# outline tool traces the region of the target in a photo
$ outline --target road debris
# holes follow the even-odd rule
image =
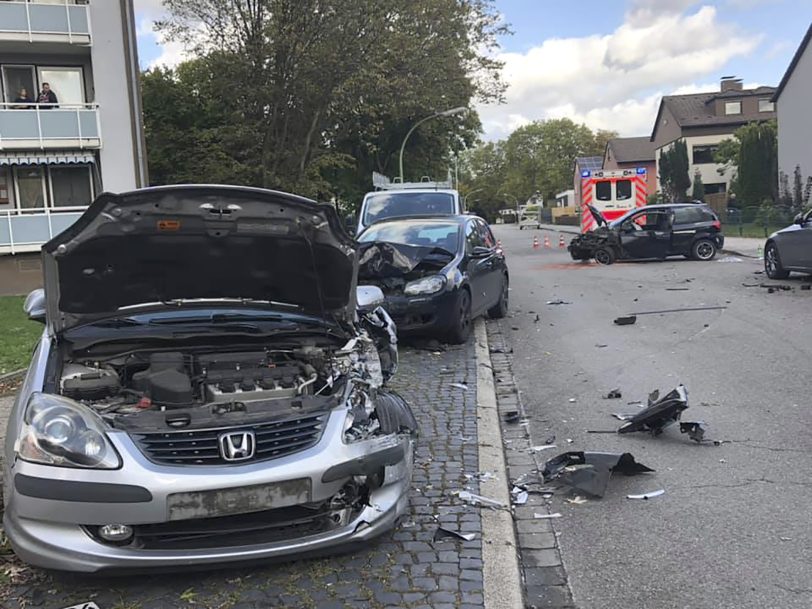
[[[680,287],[676,288],[665,288],[666,291],[690,291],[690,288],[684,287]]]
[[[568,402],[569,401],[571,403],[575,403],[577,401],[576,398],[569,398]]]
[[[578,505],[587,503],[588,501],[585,497],[579,496],[575,496],[577,497],[565,499],[569,504],[574,504]]]
[[[509,411],[504,413],[504,421],[507,423],[518,423],[520,420],[520,413],[517,411]]]
[[[569,305],[573,303],[559,299],[555,300],[547,301],[546,304],[549,305]]]
[[[556,438],[556,436],[555,435],[551,435],[545,439],[545,444],[550,445],[554,443]]]
[[[527,503],[529,496],[528,492],[520,487],[514,486],[511,491],[512,499],[512,503],[515,505],[523,505]]]
[[[605,348],[609,346],[606,344],[596,344],[595,347],[598,348]]]
[[[636,315],[632,315],[626,316],[619,317],[614,320],[614,324],[619,325],[632,325],[636,323],[637,319]]]
[[[63,608],[64,609],[99,609],[99,606],[95,602],[91,601],[81,603]]]
[[[478,472],[475,474],[464,474],[465,480],[471,480],[475,479],[481,482],[482,481],[494,480],[498,479],[497,475],[493,472],[489,471],[482,472]]]
[[[506,507],[503,503],[489,498],[466,491],[458,491],[457,494],[460,499],[465,502],[486,507],[498,508],[501,509]]]
[[[468,385],[464,383],[450,383],[450,386],[456,388],[463,389],[461,390],[467,391],[468,389]]]
[[[646,500],[663,495],[665,492],[664,488],[658,490],[642,494],[637,494],[627,495],[627,499],[636,500]]]
[[[647,407],[627,420],[617,431],[622,434],[640,431],[648,431],[655,436],[659,435],[668,426],[680,420],[682,412],[688,408],[688,401],[687,390],[682,384],[660,399],[658,390],[650,394]]]
[[[529,452],[534,453],[544,451],[544,450],[556,448],[556,447],[555,443],[551,445],[542,445],[534,446],[529,449]]]
[[[619,388],[615,388],[615,389],[610,390],[607,394],[602,397],[605,399],[618,399],[622,398],[622,394],[620,389]]]
[[[805,291],[807,291],[812,290],[812,284],[804,284],[800,286],[800,290]]]
[[[534,518],[537,519],[553,519],[562,517],[560,513],[544,514],[534,513]]]
[[[631,475],[655,471],[636,461],[631,453],[615,453],[571,451],[559,455],[547,461],[541,472],[545,482],[556,481],[595,497],[603,497],[612,473]]]
[[[690,439],[698,443],[702,443],[704,440],[705,430],[703,426],[705,424],[700,421],[680,421],[680,433],[687,433]]]
[[[661,314],[685,312],[719,310],[724,310],[728,308],[725,306],[703,306],[699,307],[690,307],[670,309],[651,311],[634,312],[632,316]]]
[[[453,538],[468,541],[473,541],[476,537],[476,533],[463,533],[442,527],[438,527],[434,535],[434,541],[440,541],[446,538]]]

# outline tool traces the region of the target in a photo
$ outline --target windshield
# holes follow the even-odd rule
[[[359,242],[371,242],[380,241],[401,244],[440,248],[452,252],[457,252],[459,240],[459,228],[457,223],[444,223],[432,222],[423,224],[412,221],[395,221],[378,226],[374,226],[366,230],[359,238]]]
[[[382,220],[392,218],[425,215],[452,215],[456,213],[453,196],[449,193],[437,192],[383,192],[369,195],[366,201],[366,208],[363,220],[364,225],[369,225]]]

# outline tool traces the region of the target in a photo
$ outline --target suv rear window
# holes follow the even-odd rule
[[[710,222],[715,220],[714,214],[706,208],[697,206],[698,207],[684,207],[674,208],[675,219],[674,224],[692,224],[702,222]]]
[[[455,215],[454,199],[451,194],[438,192],[430,193],[406,192],[382,192],[368,196],[367,205],[363,220],[364,225],[369,225],[375,222],[390,218],[421,216],[427,215],[432,216]]]

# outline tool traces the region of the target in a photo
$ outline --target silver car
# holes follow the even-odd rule
[[[357,258],[354,241],[345,233],[334,208],[292,195],[257,189],[210,186],[176,186],[100,196],[74,225],[42,247],[45,289],[32,293],[25,304],[29,316],[46,324],[8,423],[4,468],[5,530],[20,559],[43,568],[87,572],[131,568],[217,566],[230,562],[318,554],[366,542],[391,528],[407,508],[417,424],[407,403],[384,385],[397,366],[395,326],[378,304],[384,300],[378,288],[356,288]]]
[[[803,214],[798,214],[793,224],[770,235],[765,245],[764,254],[765,273],[772,279],[784,279],[788,277],[791,271],[812,274],[812,209]]]

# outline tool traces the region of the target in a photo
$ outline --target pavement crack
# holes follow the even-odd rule
[[[812,589],[806,588],[794,588],[775,583],[775,586],[785,591],[790,592],[794,594],[812,594]]]

